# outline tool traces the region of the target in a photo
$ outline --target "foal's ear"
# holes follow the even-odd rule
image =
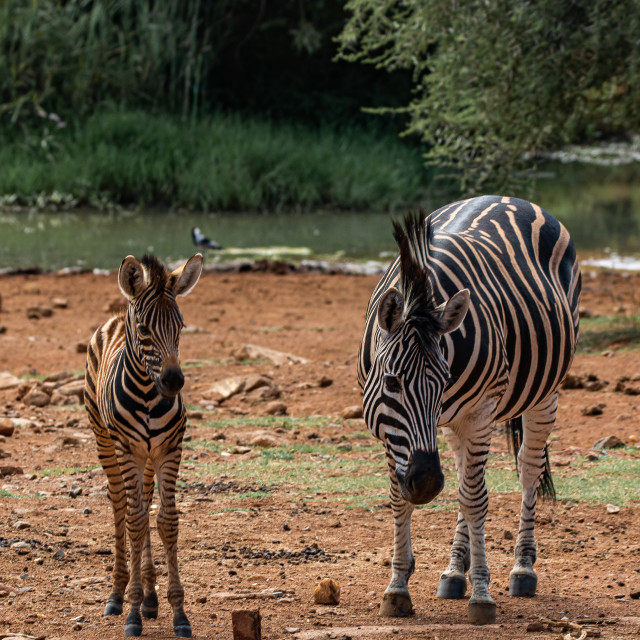
[[[203,268],[203,254],[197,253],[184,264],[176,269],[171,274],[170,286],[175,296],[184,296],[188,295],[198,282]]]
[[[440,333],[445,334],[457,329],[464,319],[470,306],[470,294],[468,289],[463,289],[455,294],[448,300],[437,308],[440,315],[441,325]]]
[[[119,270],[118,279],[119,286],[124,296],[128,299],[132,299],[136,297],[145,289],[148,284],[148,275],[140,262],[134,256],[130,255],[123,260]]]
[[[383,295],[378,305],[377,319],[379,327],[385,331],[391,333],[397,330],[403,324],[404,320],[403,316],[404,312],[404,298],[401,292],[397,289],[392,287]]]

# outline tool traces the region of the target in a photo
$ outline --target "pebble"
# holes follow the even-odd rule
[[[314,592],[314,602],[317,604],[338,605],[340,601],[340,587],[338,583],[331,578],[325,578],[319,583]]]
[[[60,549],[53,554],[53,558],[58,560],[62,560],[65,558],[65,554],[64,550]]]
[[[343,410],[342,415],[342,419],[361,419],[363,416],[363,409],[362,405],[354,405],[347,407]]]
[[[31,526],[31,524],[25,521],[18,521],[13,524],[15,529],[20,530],[29,529]]]
[[[612,504],[606,504],[606,509],[608,513],[613,514],[617,513],[620,511],[620,507],[617,506]]]
[[[15,427],[12,419],[8,418],[2,418],[0,421],[0,435],[7,437],[12,436],[15,430]]]
[[[597,416],[603,414],[603,409],[606,405],[601,404],[586,406],[588,407],[583,407],[581,411],[582,415],[587,416]]]
[[[624,447],[625,445],[621,439],[615,435],[610,435],[600,439],[592,447],[597,450],[617,448]]]
[[[267,404],[265,408],[265,413],[268,415],[287,415],[287,406],[284,402],[278,401],[272,401]]]

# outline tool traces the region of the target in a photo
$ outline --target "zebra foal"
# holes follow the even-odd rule
[[[191,637],[191,627],[183,608],[184,591],[180,581],[177,562],[178,514],[175,502],[175,489],[181,456],[186,415],[180,393],[185,379],[179,365],[178,346],[183,320],[175,297],[187,295],[197,283],[202,271],[202,256],[197,254],[171,273],[153,256],[144,256],[140,262],[131,255],[124,259],[118,274],[119,287],[129,303],[126,311],[113,317],[97,329],[88,347],[85,384],[85,403],[96,440],[99,460],[107,476],[109,497],[115,520],[115,557],[112,592],[107,601],[104,615],[122,614],[124,592],[129,582],[130,611],[125,622],[125,636],[140,636],[142,632],[142,617],[157,618],[156,573],[151,554],[149,530],[149,512],[156,475],[160,499],[157,527],[166,551],[168,571],[168,598],[173,610],[174,634],[181,637]],[[129,536],[131,577],[127,566],[126,540]]]
[[[473,588],[468,607],[470,621],[481,625],[495,621],[496,606],[488,591],[490,576],[485,553],[484,528],[488,505],[485,470],[494,423],[507,420],[513,432],[522,491],[519,531],[515,547],[515,563],[510,578],[510,596],[533,596],[536,591],[534,522],[537,490],[553,491],[546,452],[546,442],[555,422],[559,386],[573,359],[578,332],[578,308],[581,280],[573,244],[565,227],[537,205],[514,198],[486,196],[446,205],[426,218],[407,216],[404,227],[394,224],[399,253],[375,289],[369,302],[358,364],[358,378],[363,391],[364,416],[371,432],[384,443],[390,475],[390,492],[394,521],[394,552],[391,581],[383,597],[380,615],[407,616],[413,610],[407,584],[415,565],[411,544],[410,519],[415,505],[431,502],[445,485],[435,437],[439,425],[454,453],[459,486],[459,513],[448,566],[440,578],[437,595],[442,598],[462,598],[467,590],[466,571]]]

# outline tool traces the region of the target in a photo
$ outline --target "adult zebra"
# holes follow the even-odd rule
[[[553,491],[546,452],[546,442],[555,422],[559,385],[571,364],[578,333],[578,307],[581,279],[573,245],[566,228],[537,205],[514,198],[486,196],[446,205],[426,218],[407,216],[404,227],[393,225],[400,252],[371,295],[359,356],[358,377],[364,392],[364,414],[369,430],[385,444],[390,476],[390,491],[394,520],[394,551],[391,580],[380,607],[380,615],[403,616],[413,610],[407,583],[414,569],[409,520],[415,505],[430,502],[444,487],[436,440],[436,427],[440,426],[455,455],[459,489],[459,514],[448,566],[439,580],[438,598],[462,598],[466,590],[466,570],[472,586],[468,618],[479,625],[494,622],[496,607],[488,591],[490,575],[485,555],[484,526],[488,504],[484,475],[494,423],[509,420],[515,436],[522,493],[520,523],[509,587],[511,596],[532,596],[536,591],[534,522],[537,489]]]
[[[113,588],[103,615],[118,615],[122,613],[124,592],[129,580],[126,553],[126,534],[130,541],[131,581],[129,587],[130,612],[125,622],[125,636],[140,636],[142,632],[142,615],[148,618],[157,618],[156,573],[151,554],[149,530],[149,510],[154,488],[154,473],[157,477],[160,500],[157,527],[166,551],[168,571],[168,599],[172,607],[174,632],[179,637],[191,637],[191,627],[183,608],[184,592],[179,576],[177,560],[178,514],[175,503],[175,488],[181,456],[186,417],[180,393],[185,380],[179,365],[178,343],[183,322],[175,297],[187,295],[197,283],[202,270],[202,256],[198,253],[171,274],[155,257],[145,255],[140,262],[132,256],[125,258],[119,270],[118,283],[129,303],[126,312],[116,315],[96,330],[88,349],[85,388],[85,402],[97,444],[99,460],[107,476],[108,490],[115,521],[115,562],[113,572]]]

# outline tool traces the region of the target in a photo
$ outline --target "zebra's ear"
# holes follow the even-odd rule
[[[171,274],[171,288],[176,296],[184,296],[188,295],[198,282],[203,268],[203,258],[202,254],[198,253],[191,258],[182,266],[174,270]]]
[[[390,288],[382,297],[378,305],[377,319],[379,327],[385,331],[390,333],[395,331],[401,326],[404,321],[403,317],[404,309],[404,298],[401,292],[395,288]]]
[[[437,308],[440,315],[441,326],[440,333],[445,334],[457,329],[464,319],[469,308],[470,304],[470,293],[468,289],[463,289],[455,294],[448,300]]]
[[[138,296],[146,287],[148,283],[148,277],[141,263],[133,256],[129,254],[123,261],[120,267],[118,278],[119,286],[124,296],[128,299],[132,299]]]

